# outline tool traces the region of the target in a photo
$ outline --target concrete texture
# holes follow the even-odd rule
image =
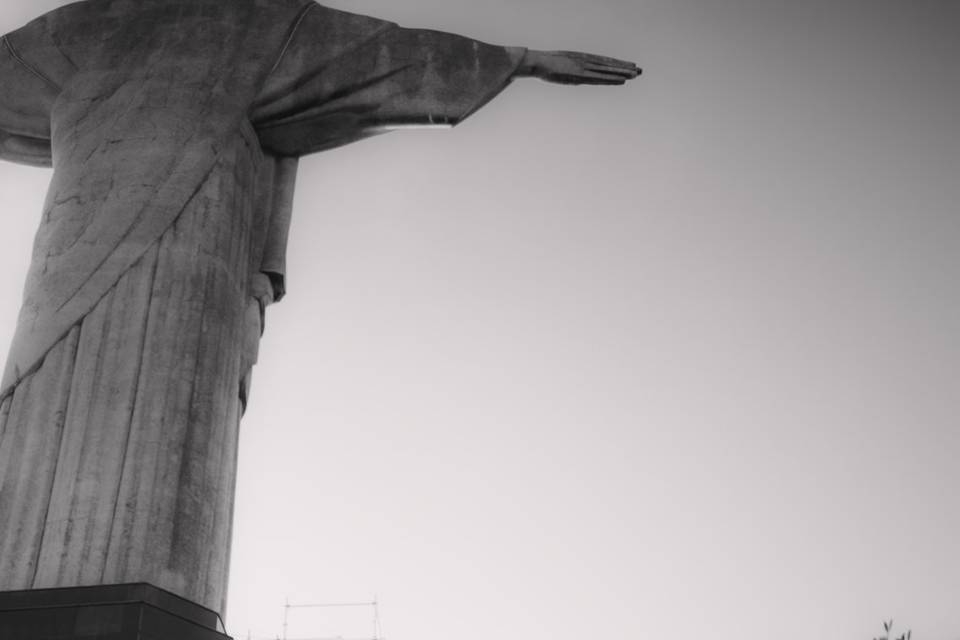
[[[518,74],[564,83],[621,84],[639,73],[634,65],[586,54],[537,52],[488,45],[452,34],[398,28],[389,22],[332,10],[305,0],[86,0],[57,10],[4,37],[0,46],[0,158],[55,168],[37,236],[17,329],[0,391],[0,590],[148,582],[221,613],[225,607],[240,415],[246,404],[266,307],[285,295],[285,252],[297,158],[405,125],[453,126],[493,98]]]
[[[266,307],[284,294],[284,258],[297,156],[359,139],[394,125],[414,123],[454,124],[505,87],[522,59],[524,50],[493,47],[455,36],[412,30],[296,0],[145,1],[91,0],[57,10],[6,36],[0,48],[0,151],[5,159],[55,167],[41,222],[18,326],[0,395],[0,589],[30,589],[148,581],[219,612],[225,607],[238,432]]]

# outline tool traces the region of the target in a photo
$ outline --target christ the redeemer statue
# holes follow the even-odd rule
[[[3,37],[0,46],[0,158],[55,169],[38,232],[16,332],[0,389],[0,591],[146,582],[218,612],[224,611],[240,416],[244,408],[266,306],[284,296],[284,256],[297,158],[405,125],[456,125],[502,91],[513,78],[531,76],[566,84],[622,84],[640,74],[635,64],[594,55],[493,46],[455,35],[400,27],[385,21],[326,8],[309,0],[88,0],[60,8]]]

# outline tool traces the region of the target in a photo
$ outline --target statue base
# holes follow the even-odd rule
[[[0,637],[4,640],[232,640],[225,634],[222,622],[218,614],[175,595],[147,584],[130,584],[4,592],[0,592]]]

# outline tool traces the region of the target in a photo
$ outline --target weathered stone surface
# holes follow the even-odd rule
[[[16,540],[35,561],[23,574],[0,574],[0,589],[119,583],[147,580],[216,610],[224,608],[240,409],[239,383],[246,328],[251,249],[263,237],[252,234],[258,223],[250,194],[262,156],[249,130],[223,150],[215,170],[173,225],[79,324],[68,378],[60,382],[65,414],[56,449],[27,447],[0,458],[2,468],[15,460],[28,467],[52,462],[52,485],[38,489],[47,496],[41,533],[9,530],[10,523],[0,522],[0,539]],[[31,383],[48,369],[48,362],[14,390],[6,428],[31,433],[37,418],[19,408],[46,406],[44,396],[54,385],[35,386]]]
[[[308,0],[88,0],[61,8],[6,36],[0,41],[0,158],[55,167],[41,220],[16,333],[0,389],[0,591],[147,581],[219,612],[224,610],[240,416],[245,404],[266,306],[284,295],[284,259],[297,158],[404,125],[454,125],[486,103],[519,74],[568,83],[619,84],[639,73],[633,64],[582,54],[536,52],[488,45],[451,34],[400,28],[388,22],[329,9]]]
[[[7,397],[2,403],[0,434],[0,554],[0,590],[31,586],[37,567],[37,558],[47,521],[47,515],[59,458],[74,367],[74,359],[81,329],[76,328],[47,355],[44,367],[21,385],[22,393]]]
[[[55,170],[37,238],[23,306],[0,397],[0,589],[23,589],[149,581],[219,612],[225,606],[239,424],[266,306],[283,295],[284,256],[297,155],[365,137],[392,123],[456,121],[507,85],[523,54],[448,35],[400,29],[390,23],[336,11],[303,0],[100,0],[69,5],[6,37],[0,51],[0,147],[8,159],[36,162],[45,145]]]
[[[397,124],[455,124],[504,87],[523,58],[523,50],[494,47],[448,34],[401,29],[387,22],[335,11],[301,0],[223,0],[201,3],[190,0],[99,0],[67,6],[7,36],[2,65],[13,69],[14,85],[2,91],[43,96],[33,104],[16,104],[0,115],[0,129],[50,139],[55,171],[37,240],[16,335],[0,387],[0,397],[38,365],[44,354],[78,322],[172,223],[215,164],[225,142],[250,118],[263,147],[274,156],[297,156],[354,141]]]

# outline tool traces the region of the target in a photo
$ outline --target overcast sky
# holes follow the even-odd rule
[[[626,89],[566,88],[526,80],[452,132],[399,132],[307,159],[301,166],[286,301],[271,309],[242,438],[228,630],[239,639],[277,637],[285,598],[302,603],[378,599],[387,640],[581,640],[585,638],[870,639],[890,616],[920,640],[960,640],[960,428],[960,126],[960,5],[954,0],[345,0],[332,6],[508,45],[584,50],[637,60],[647,73]],[[0,165],[0,345],[9,344],[49,172]],[[297,611],[290,618],[290,637],[371,634],[367,618],[321,617]],[[56,1],[5,0],[0,10],[0,31],[8,32]]]

